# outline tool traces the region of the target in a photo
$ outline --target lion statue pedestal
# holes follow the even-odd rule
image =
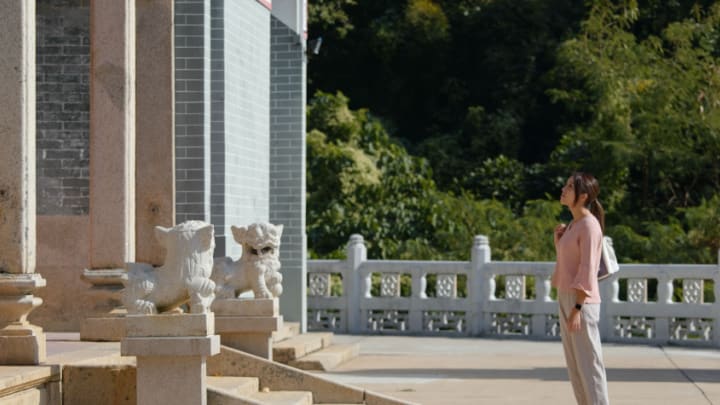
[[[248,299],[244,298],[236,299],[217,299],[213,304],[213,310],[215,314],[216,332],[220,335],[222,344],[272,361],[272,333],[281,329],[283,325],[283,319],[279,312],[279,302],[278,298]]]
[[[138,404],[166,404],[193,405],[206,403],[207,393],[207,357],[220,353],[220,337],[214,334],[214,314],[210,313],[183,314],[128,315],[126,319],[126,336],[121,343],[121,355],[126,356],[135,356],[137,363],[136,383]]]
[[[128,279],[122,298],[128,312],[125,327],[126,335],[121,344],[121,355],[137,357],[137,404],[183,404],[192,405],[206,403],[207,393],[206,358],[220,352],[220,337],[215,334],[214,314],[210,310],[215,290],[215,283],[209,278],[212,272],[214,245],[214,229],[212,225],[199,221],[188,221],[171,228],[156,227],[156,235],[168,251],[163,266],[156,268],[147,264],[128,263]]]
[[[244,227],[231,227],[235,241],[242,245],[243,251],[241,258],[235,262],[230,257],[216,258],[214,264],[212,278],[216,285],[216,298],[211,307],[216,316],[216,330],[221,335],[222,344],[268,359],[272,361],[272,333],[282,328],[283,320],[279,312],[279,302],[277,297],[282,293],[282,276],[280,272],[279,249],[283,226],[266,223],[257,223]],[[251,290],[255,298],[237,298],[242,294]]]

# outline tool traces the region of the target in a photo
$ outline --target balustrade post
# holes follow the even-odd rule
[[[713,333],[713,344],[716,348],[720,348],[720,314],[720,293],[720,248],[718,251],[718,267],[713,278],[714,290],[714,299],[713,306],[715,307],[715,311],[713,311],[715,315]]]
[[[471,252],[470,273],[468,279],[469,286],[468,291],[471,308],[469,318],[471,323],[470,328],[470,333],[474,336],[482,334],[485,330],[484,317],[484,304],[489,300],[489,292],[487,286],[485,271],[488,266],[484,266],[491,261],[491,249],[489,243],[488,237],[484,235],[475,235]]]
[[[553,302],[550,296],[551,288],[551,282],[550,277],[540,274],[535,277],[535,285],[536,295],[535,302],[537,306],[542,306],[547,302]],[[540,313],[532,315],[532,336],[539,338],[544,338],[547,334],[547,320],[548,314],[544,313]]]
[[[618,296],[619,290],[619,282],[616,274],[610,277],[604,282],[600,282],[601,306],[601,310],[599,328],[601,339],[604,340],[612,338],[613,330],[613,316],[609,312],[609,308],[619,302]]]
[[[662,272],[657,277],[658,284],[657,285],[657,304],[672,304],[673,288],[673,280],[669,274]],[[670,339],[670,317],[662,317],[658,316],[655,320],[655,337],[658,342],[665,343]]]
[[[348,265],[343,280],[343,292],[347,300],[346,304],[348,333],[361,333],[364,328],[362,324],[361,301],[365,294],[365,287],[360,276],[359,270],[362,265],[367,259],[367,250],[362,235],[356,234],[352,234],[346,247],[347,261]]]

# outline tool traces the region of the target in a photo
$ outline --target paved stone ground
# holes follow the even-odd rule
[[[334,343],[360,343],[360,356],[327,373],[320,373],[326,378],[364,388],[416,403],[432,405],[492,404],[575,405],[565,368],[560,341],[534,341],[505,339],[334,335]],[[666,404],[695,405],[720,404],[720,350],[636,345],[603,344],[609,380],[610,399],[613,405],[662,405]],[[48,333],[48,355],[56,359],[67,357],[77,361],[82,357],[100,357],[119,352],[119,343],[102,343],[78,342],[78,334],[59,334]]]
[[[333,343],[360,343],[360,356],[323,375],[329,379],[365,388],[421,404],[457,405],[462,404],[534,404],[571,405],[575,403],[565,367],[560,341],[533,341],[506,339],[374,336],[334,335]],[[603,344],[603,348],[609,383],[610,400],[613,405],[673,404],[692,405],[720,404],[720,350],[636,345]]]

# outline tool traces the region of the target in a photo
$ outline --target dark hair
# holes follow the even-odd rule
[[[604,221],[605,213],[603,207],[598,198],[600,190],[599,182],[597,180],[591,173],[576,172],[571,175],[572,176],[575,194],[575,203],[577,203],[580,195],[584,193],[587,194],[586,206],[597,219],[603,231],[605,225]]]

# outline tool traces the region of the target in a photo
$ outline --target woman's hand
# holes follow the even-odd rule
[[[557,244],[560,239],[564,234],[567,228],[566,224],[562,223],[556,226],[554,230],[554,243]]]
[[[581,326],[581,310],[579,310],[575,308],[572,308],[570,316],[568,320],[568,325],[567,325],[570,332],[576,332],[580,330]]]

